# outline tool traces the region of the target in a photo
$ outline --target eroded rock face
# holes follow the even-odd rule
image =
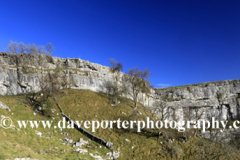
[[[36,73],[32,72],[26,72],[23,66],[27,66],[28,69],[35,69],[39,64],[39,59],[41,59],[41,55],[24,54],[20,54],[16,55],[2,52],[0,54],[0,95],[14,95],[18,94],[36,92],[40,91],[40,85],[39,80]],[[105,91],[103,86],[106,81],[110,81],[114,78],[114,74],[111,73],[109,67],[104,66],[79,59],[60,58],[56,57],[52,57],[50,60],[46,58],[42,64],[41,62],[41,67],[45,69],[52,69],[50,70],[58,69],[62,69],[68,76],[73,77],[75,84],[74,89],[88,89],[97,92],[103,92]],[[122,72],[119,76],[121,80]]]
[[[184,116],[182,110],[187,107],[201,107],[206,108],[205,114],[211,114],[211,116],[219,116],[223,119],[240,119],[240,80],[227,80],[225,81],[212,82],[190,85],[173,87],[158,89],[156,92],[158,99],[162,99],[167,101],[167,105],[175,109],[177,115],[182,120]]]
[[[111,81],[116,78],[116,74],[111,73],[109,67],[87,61],[80,59],[76,59],[52,57],[42,57],[42,55],[26,54],[17,54],[17,55],[0,52],[0,95],[15,95],[25,93],[37,92],[41,90],[39,79],[37,76],[36,72],[31,72],[35,69],[40,67],[50,70],[61,69],[66,75],[74,80],[74,86],[71,88],[78,89],[87,89],[96,92],[105,92],[106,90],[103,84],[107,81]],[[179,120],[184,119],[183,109],[189,107],[205,107],[208,112],[212,116],[217,115],[224,119],[236,119],[240,118],[240,92],[240,80],[227,80],[225,81],[213,82],[198,84],[158,89],[156,91],[152,90],[150,94],[146,95],[144,94],[140,94],[139,99],[143,104],[151,108],[152,104],[157,100],[163,100],[167,101],[167,105],[170,107],[171,113],[170,119],[174,117]],[[121,82],[124,73],[120,73],[116,79]],[[125,95],[127,98],[132,98],[126,95]],[[38,63],[41,61],[42,59],[42,63]]]

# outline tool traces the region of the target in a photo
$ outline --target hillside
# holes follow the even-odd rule
[[[181,139],[183,134],[171,129],[165,130],[160,130],[164,135],[159,137],[153,130],[145,130],[139,134],[135,130],[115,129],[98,129],[93,134],[101,138],[114,144],[114,151],[121,154],[118,159],[239,159],[240,155],[238,150],[226,144],[221,144],[209,141],[202,138],[188,138],[186,141]],[[0,159],[28,158],[37,159],[95,159],[91,156],[98,155],[105,159],[110,150],[91,140],[74,129],[63,129],[62,133],[59,129],[45,129],[41,127],[37,129],[33,129],[29,127],[25,129],[20,129],[20,131],[13,129],[5,129],[0,127],[1,136],[0,143]],[[63,94],[58,97],[62,108],[65,114],[69,116],[74,120],[117,120],[118,118],[125,119],[142,119],[147,115],[152,114],[145,108],[139,108],[140,114],[136,114],[130,116],[134,111],[130,105],[131,101],[125,98],[120,99],[121,103],[116,106],[111,106],[107,94],[101,93],[97,93],[87,90],[66,90],[67,94]],[[16,96],[1,96],[0,101],[10,108],[11,112],[4,109],[0,109],[0,114],[11,118],[17,128],[17,120],[53,120],[55,125],[61,118],[58,108],[54,104],[50,98],[48,105],[56,112],[49,112],[48,116],[37,113],[34,117],[35,112],[28,104],[23,94]],[[79,153],[75,152],[76,148],[71,145],[63,144],[64,138],[73,139],[74,143],[80,138],[89,141],[89,145],[85,145],[80,148],[86,149],[88,153]],[[41,138],[35,132],[35,130],[43,133]],[[44,138],[45,137],[50,137],[50,139]],[[64,134],[67,132],[68,136]]]
[[[45,55],[20,53],[22,54],[11,54],[3,52],[0,52],[0,95],[7,95],[28,94],[34,92],[39,92],[41,89],[38,75],[42,71],[46,73],[49,72],[60,72],[67,78],[74,82],[71,86],[72,89],[85,89],[93,91],[106,93],[106,83],[115,81],[118,83],[124,83],[122,78],[125,74],[121,72],[117,73],[112,73],[109,67],[94,63],[85,60],[73,58],[48,57]],[[240,111],[239,113],[240,103],[239,97],[240,93],[240,80],[227,80],[225,81],[211,82],[181,86],[171,87],[152,90],[148,95],[144,94],[138,96],[138,102],[150,107],[158,100],[166,100],[168,106],[173,108],[174,116],[180,119],[184,119],[183,108],[192,107],[207,107],[211,108],[211,113],[216,113],[216,116],[220,116],[224,120],[229,119],[234,120],[240,118]],[[128,98],[132,98],[130,95],[122,95]]]

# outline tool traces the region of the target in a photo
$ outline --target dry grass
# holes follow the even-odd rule
[[[120,147],[121,157],[118,159],[137,159],[205,159],[227,159],[231,154],[231,159],[239,159],[240,155],[236,149],[227,145],[225,146],[202,139],[190,139],[189,143],[183,143],[182,141],[178,141],[179,133],[174,130],[161,130],[165,135],[165,136],[158,138],[158,136],[149,136],[151,130],[147,130],[140,133],[135,132],[130,130],[118,129],[115,127],[112,129],[96,129],[95,135],[103,139],[114,143],[115,151]],[[42,132],[49,131],[54,133],[53,135],[43,135],[46,136],[53,136],[50,140],[38,137],[35,133],[35,129],[29,128],[18,131],[10,129],[6,129],[0,128],[1,137],[0,142],[0,159],[30,157],[40,159],[84,159],[82,158],[92,159],[90,155],[86,154],[85,155],[74,152],[72,147],[63,144],[57,139],[62,139],[66,137],[59,132],[55,133],[52,131],[55,129],[45,129],[41,127],[37,130]],[[121,120],[138,119],[143,119],[144,115],[145,115],[144,108],[139,107],[142,114],[142,116],[133,115],[130,119],[129,117],[134,111],[130,106],[131,101],[123,98],[118,106],[112,107],[106,94],[96,93],[86,90],[68,90],[64,96],[58,97],[59,102],[65,114],[70,116],[71,120],[91,120],[117,120],[119,117]],[[0,115],[8,116],[12,118],[14,123],[18,120],[52,120],[41,115],[33,116],[33,112],[32,108],[26,105],[25,96],[21,96],[0,96],[0,101],[9,106],[14,114],[14,115],[5,110],[0,109]],[[101,156],[104,157],[109,150],[105,148],[99,148],[100,145],[92,141],[88,149],[92,153],[96,153]],[[69,132],[70,137],[75,141],[81,137],[87,139],[84,135],[73,129],[64,129],[64,131]],[[55,114],[59,113],[56,106],[52,106],[57,110],[53,115],[55,117],[54,124],[63,118]],[[172,144],[166,142],[169,137],[176,139]],[[125,139],[128,139],[132,142],[126,142]],[[62,149],[69,150],[65,152],[61,151]],[[150,114],[147,110],[146,114]],[[86,130],[91,131],[91,128]],[[56,147],[59,149],[52,149]]]

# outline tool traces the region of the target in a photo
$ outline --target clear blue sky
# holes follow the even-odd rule
[[[107,0],[55,0],[57,1],[49,0],[2,0],[0,7],[0,50],[4,51],[10,40],[27,43],[34,43],[38,45],[44,45],[50,41],[56,47],[53,56],[75,58],[79,58],[104,65],[109,65],[108,58],[114,58],[118,61],[123,63],[125,73],[130,68],[138,66],[141,70],[148,68],[152,74],[150,78],[151,82],[156,87],[181,85],[219,80],[236,79],[240,78],[240,1],[238,0],[179,0]]]

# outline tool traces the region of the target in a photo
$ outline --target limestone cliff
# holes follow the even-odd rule
[[[37,62],[41,59],[40,55],[26,54],[21,54],[17,55],[0,52],[0,95],[13,95],[25,93],[36,92],[40,90],[39,81],[36,74],[34,70],[39,63]],[[97,92],[104,91],[103,85],[105,81],[111,81],[114,74],[111,73],[109,67],[100,65],[95,63],[91,63],[87,61],[79,59],[59,58],[55,57],[51,57],[51,59],[46,59],[46,63],[43,63],[43,69],[48,70],[53,70],[60,69],[66,74],[73,77],[75,86],[72,88],[79,89],[88,89]],[[121,77],[122,73],[118,76]]]
[[[109,67],[83,60],[82,59],[50,57],[42,57],[41,55],[27,54],[9,54],[4,52],[0,52],[0,95],[14,95],[40,91],[40,85],[36,74],[34,71],[40,60],[44,59],[44,62],[41,67],[46,70],[61,70],[70,77],[73,77],[75,83],[72,88],[77,89],[88,89],[97,92],[105,92],[104,83],[112,80],[117,77],[111,72]],[[236,119],[240,118],[240,80],[227,80],[225,81],[213,82],[190,85],[165,88],[152,90],[150,95],[141,95],[140,99],[146,106],[151,107],[153,102],[157,100],[163,100],[167,101],[167,104],[178,119],[184,119],[183,110],[184,107],[204,107],[209,109],[217,115],[219,115],[224,119]],[[120,81],[124,73],[119,73],[116,80]]]
[[[205,107],[209,113],[210,111],[215,113],[215,115],[220,115],[222,119],[240,119],[240,80],[226,80],[224,81],[211,82],[189,85],[172,87],[159,89],[156,90],[157,97],[166,101],[167,101],[168,106],[172,107],[178,111],[178,116],[182,117],[182,108],[187,107]]]

